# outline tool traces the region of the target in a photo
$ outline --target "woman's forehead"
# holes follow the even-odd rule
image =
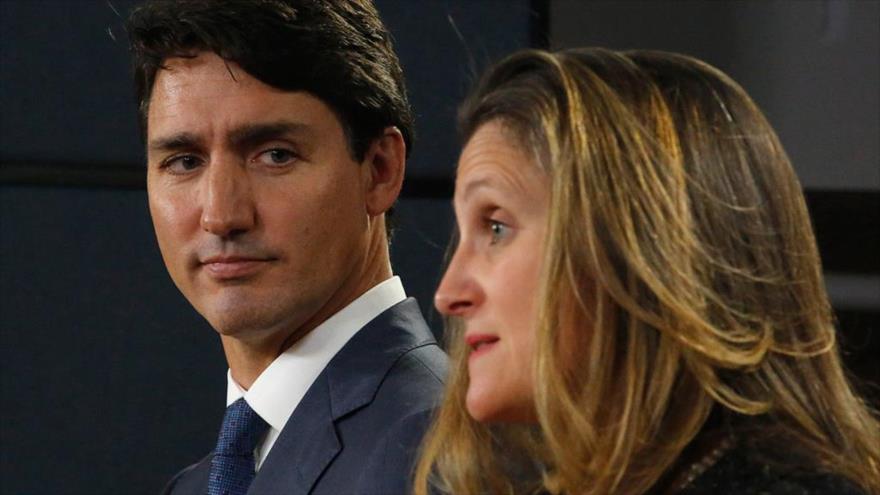
[[[513,134],[497,122],[489,122],[478,129],[465,146],[460,159],[456,179],[455,202],[464,205],[481,190],[488,190],[507,195],[517,196],[527,200],[543,202],[548,193],[548,178],[536,165],[533,156],[525,151],[514,139]]]

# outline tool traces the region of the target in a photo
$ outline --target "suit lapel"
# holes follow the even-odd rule
[[[334,425],[331,411],[326,374],[321,374],[291,416],[275,443],[248,491],[249,495],[273,494],[284,493],[304,494],[309,492],[320,475],[338,453],[341,447]]]
[[[384,312],[361,329],[334,357],[312,385],[286,424],[248,491],[249,495],[275,494],[280,493],[307,494],[312,490],[317,480],[340,451],[341,445],[335,426],[337,419],[369,404],[375,395],[387,372],[404,353],[416,347],[436,343],[414,299],[409,298]]]

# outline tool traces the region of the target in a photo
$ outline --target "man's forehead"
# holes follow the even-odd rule
[[[235,110],[239,113],[247,113],[249,109],[267,105],[264,95],[283,93],[262,83],[248,74],[235,63],[227,61],[212,53],[202,53],[194,57],[179,57],[167,59],[163,67],[157,71],[150,98],[147,119],[148,135],[157,124],[163,127],[170,125],[176,120],[204,119],[211,115],[227,113],[223,111],[224,107]]]
[[[332,134],[337,127],[342,134],[342,128],[337,116],[324,101],[305,91],[285,91],[264,84],[234,64],[213,55],[203,59],[185,58],[171,59],[156,81],[148,112],[147,125],[148,150],[170,149],[180,147],[180,143],[196,143],[219,138],[232,142],[254,141],[249,136],[287,135],[310,136],[314,139],[318,134]]]
[[[213,53],[202,52],[193,57],[177,57],[166,59],[156,73],[152,91],[152,96],[151,100],[163,93],[170,94],[179,94],[189,88],[196,88],[203,90],[214,88],[222,91],[234,86],[248,86],[257,81],[234,62],[225,60]]]

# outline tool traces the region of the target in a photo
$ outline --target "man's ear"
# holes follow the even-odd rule
[[[406,156],[406,145],[402,135],[397,127],[386,127],[381,136],[373,141],[365,156],[363,164],[363,177],[365,188],[365,197],[367,213],[371,216],[377,216],[389,210],[399,196],[404,176]]]

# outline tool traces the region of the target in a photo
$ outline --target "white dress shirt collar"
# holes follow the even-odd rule
[[[399,277],[395,276],[373,287],[315,328],[276,358],[259,376],[248,390],[244,391],[232,377],[230,370],[227,374],[227,407],[243,396],[252,409],[271,426],[266,438],[258,448],[257,465],[262,463],[287,421],[311,385],[333,357],[360,329],[384,311],[405,299],[406,295]]]

